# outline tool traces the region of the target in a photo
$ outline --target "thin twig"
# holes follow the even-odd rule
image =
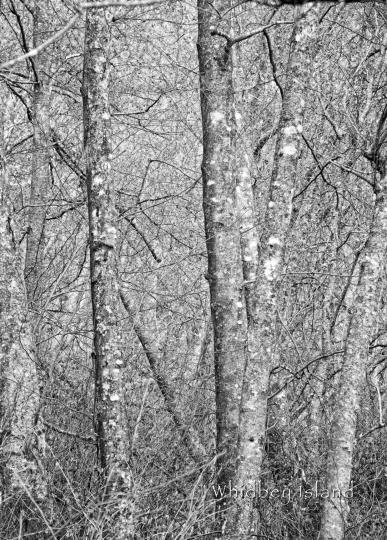
[[[223,32],[219,31],[214,28],[211,31],[211,35],[216,35],[222,37],[227,40],[228,47],[230,48],[234,45],[257,35],[274,26],[288,24],[293,24],[295,21],[277,21],[265,26],[261,27],[254,31],[248,34],[245,34],[232,38]]]
[[[282,99],[284,98],[284,94],[283,89],[278,79],[277,74],[277,67],[275,62],[273,48],[271,42],[270,37],[267,31],[267,29],[263,29],[263,34],[266,40],[267,45],[269,54],[269,58],[272,69],[273,77],[274,81],[278,88]]]
[[[43,424],[48,428],[61,434],[76,438],[78,438],[86,442],[90,443],[95,444],[95,438],[91,436],[83,435],[63,429],[46,421],[43,421]]]
[[[112,0],[113,1],[105,0],[107,1],[93,2],[88,2],[80,5],[80,9],[91,9],[113,7],[119,7],[132,8],[146,6],[150,6],[160,4],[166,0],[146,0],[131,2],[116,1]]]

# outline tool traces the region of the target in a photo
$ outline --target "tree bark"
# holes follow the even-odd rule
[[[235,467],[239,420],[239,406],[245,358],[246,334],[246,318],[242,291],[243,281],[240,239],[236,206],[235,177],[235,122],[234,99],[232,87],[232,61],[228,40],[214,33],[218,29],[229,35],[230,29],[230,14],[222,19],[221,13],[231,7],[232,2],[221,0],[198,0],[198,47],[203,140],[202,176],[203,180],[203,203],[208,260],[208,272],[210,291],[211,310],[214,332],[214,346],[217,438],[217,483],[221,486],[235,484]],[[219,500],[217,509],[223,513],[227,500]]]
[[[265,437],[267,396],[270,368],[275,357],[275,341],[277,312],[276,289],[282,268],[285,238],[289,227],[293,189],[297,170],[302,119],[305,102],[303,98],[304,82],[309,73],[310,45],[317,21],[317,8],[309,6],[300,8],[291,41],[283,103],[276,146],[268,207],[261,239],[261,249],[258,253],[250,172],[249,154],[236,136],[237,124],[240,117],[235,111],[231,50],[232,44],[225,36],[232,34],[230,19],[222,20],[220,12],[231,6],[211,4],[199,0],[199,37],[198,41],[203,129],[203,166],[204,209],[208,251],[211,304],[214,324],[215,350],[218,453],[223,455],[218,461],[218,484],[248,489],[254,487],[259,478]],[[224,534],[231,537],[251,534],[255,530],[257,518],[253,504],[242,498],[236,498],[225,519],[224,514],[220,521]],[[217,509],[224,511],[225,501],[221,502]],[[246,346],[246,314],[247,318],[247,351]]]
[[[45,227],[46,216],[48,208],[50,187],[49,152],[49,79],[47,75],[48,66],[47,51],[36,56],[32,62],[34,75],[32,114],[33,136],[33,147],[28,222],[28,229],[25,265],[25,276],[29,306],[36,320],[41,313],[42,305],[42,286],[44,282],[42,275],[44,271],[44,250],[46,242]],[[46,25],[44,21],[44,6],[40,0],[36,0],[34,5],[33,20],[33,47],[37,47],[45,40],[46,32]]]
[[[279,128],[276,144],[267,212],[264,221],[257,269],[249,268],[245,288],[248,328],[248,338],[247,357],[241,402],[237,463],[237,478],[241,488],[253,489],[258,484],[264,449],[267,411],[267,401],[270,369],[275,363],[277,356],[276,343],[277,289],[283,267],[284,247],[290,223],[292,201],[298,166],[300,138],[304,108],[304,87],[310,68],[310,47],[317,23],[318,11],[316,7],[308,5],[299,10],[290,41],[290,48]],[[243,499],[238,497],[230,511],[227,528],[230,537],[255,534],[258,520],[257,509],[252,499]],[[249,245],[251,253],[248,257],[244,256],[244,261],[250,261],[256,250],[253,240]]]
[[[339,235],[338,230],[339,212],[338,203],[336,200],[336,206],[330,210],[330,222],[331,236],[329,244],[326,251],[326,259],[325,266],[327,275],[325,288],[323,294],[321,310],[321,355],[323,358],[317,365],[311,378],[311,399],[309,417],[309,431],[310,457],[311,461],[317,458],[321,455],[321,439],[323,431],[323,416],[322,412],[324,409],[324,389],[329,371],[330,362],[328,357],[333,349],[332,344],[332,333],[331,329],[332,313],[332,306],[334,302],[337,288],[337,248],[339,244]]]
[[[348,499],[350,495],[353,456],[356,439],[356,428],[361,392],[365,379],[370,339],[374,334],[379,300],[378,283],[385,270],[385,260],[387,241],[387,177],[386,173],[387,147],[378,149],[377,163],[380,168],[380,174],[375,179],[374,191],[375,197],[370,232],[361,259],[360,273],[344,348],[344,356],[339,385],[339,389],[332,422],[330,448],[327,467],[327,497],[324,501],[319,539],[324,540],[340,540],[344,538],[346,521],[349,513]]]
[[[38,451],[43,459],[45,455],[45,430],[41,415],[41,411],[44,406],[44,374],[47,360],[50,356],[48,350],[49,340],[43,340],[44,298],[45,249],[47,244],[46,227],[46,216],[48,211],[51,187],[49,159],[50,100],[49,83],[49,61],[46,49],[31,60],[34,79],[32,109],[33,146],[31,164],[31,176],[28,218],[28,230],[25,255],[25,283],[34,343],[37,368],[39,377],[40,401],[39,411],[36,417],[36,432],[38,436]],[[47,37],[47,5],[41,0],[35,0],[33,12],[33,48],[38,47]],[[49,511],[48,500],[45,500],[46,511]],[[44,346],[40,343],[46,342]]]
[[[11,206],[9,199],[6,165],[6,156],[4,136],[4,125],[5,115],[3,110],[0,119],[0,169],[1,185],[0,218],[0,394],[1,443],[0,471],[2,480],[2,502],[9,496],[27,495],[28,490],[40,502],[46,497],[46,486],[41,473],[39,456],[36,451],[37,421],[39,402],[39,384],[37,372],[34,341],[31,329],[22,260],[14,224],[12,219]]]
[[[123,414],[124,395],[122,342],[118,314],[120,302],[116,271],[116,214],[111,173],[111,122],[109,104],[110,67],[109,63],[111,15],[109,9],[89,9],[87,11],[85,39],[83,86],[84,111],[84,143],[86,167],[89,226],[91,294],[93,317],[97,430],[99,460],[107,481],[106,494],[106,513],[109,521],[109,534],[117,540],[123,540],[133,537],[133,483],[128,454],[129,448],[126,424]]]
[[[36,369],[35,352],[28,314],[26,293],[22,271],[23,267],[14,234],[14,228],[8,206],[2,205],[0,209],[0,296],[1,300],[0,319],[0,337],[1,347],[0,358],[1,380],[1,410],[3,442],[1,466],[5,493],[25,493],[24,488],[33,489],[34,495],[39,494],[44,486],[38,486],[36,471],[37,466],[33,450],[33,440],[36,433],[35,425],[39,402],[39,387]],[[39,496],[40,501],[46,492],[43,488],[44,493]]]

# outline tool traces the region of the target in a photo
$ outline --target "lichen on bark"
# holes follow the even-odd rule
[[[103,9],[88,8],[86,22],[83,82],[84,144],[86,163],[86,174],[89,226],[90,262],[90,280],[93,317],[93,336],[95,367],[95,399],[96,427],[99,459],[106,482],[103,499],[107,524],[105,533],[118,540],[127,540],[133,537],[133,484],[132,473],[129,463],[129,448],[127,428],[124,415],[124,390],[123,371],[124,367],[121,332],[118,309],[120,304],[117,277],[116,252],[116,211],[114,197],[113,179],[110,173],[112,154],[110,105],[109,101],[110,69],[111,14],[109,8]]]

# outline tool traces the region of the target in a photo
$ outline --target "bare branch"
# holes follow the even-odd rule
[[[286,24],[293,24],[295,21],[277,21],[268,25],[261,27],[254,31],[248,34],[245,34],[232,38],[223,32],[215,29],[216,28],[211,28],[211,35],[216,35],[222,37],[226,39],[228,48],[230,48],[234,45],[257,35],[264,32],[268,29],[274,26]]]
[[[280,7],[285,5],[298,6],[306,4],[310,2],[310,0],[249,0],[257,4],[275,8],[276,7]],[[320,0],[320,4],[332,3],[337,5],[342,4],[355,4],[357,3],[362,4],[366,4],[368,3],[373,4],[377,3],[382,4],[387,0],[337,0],[336,2],[333,0]]]
[[[78,7],[74,6],[76,10],[76,14],[71,18],[63,28],[37,47],[18,57],[12,60],[10,60],[0,65],[0,69],[10,67],[23,60],[34,57],[50,45],[59,39],[71,28],[72,28],[85,9],[91,9],[113,7],[122,7],[131,8],[156,5],[163,3],[166,0],[146,0],[134,2],[128,2],[116,1],[118,2],[113,1],[95,2],[89,2],[82,4]]]
[[[22,55],[12,60],[6,62],[0,65],[0,69],[10,67],[23,60],[34,57],[38,54],[44,49],[59,39],[73,26],[80,16],[80,12],[79,12],[69,20],[67,24],[59,31],[37,47]]]
[[[279,90],[282,100],[284,96],[284,93],[281,85],[278,79],[277,74],[277,68],[274,57],[274,54],[269,34],[268,35],[267,29],[264,29],[263,32],[264,37],[265,37],[268,49],[270,63],[272,67],[273,78]]]
[[[268,29],[275,26],[279,25],[283,25],[294,24],[294,21],[288,21],[284,20],[286,21],[277,21],[263,27],[258,28],[258,29],[253,32],[236,37],[231,40],[231,45],[244,41],[258,34],[263,33]]]
[[[61,434],[72,437],[81,439],[82,440],[89,443],[94,444],[95,444],[95,438],[96,437],[79,434],[78,433],[66,430],[59,427],[46,421],[43,421],[43,424],[48,428]]]
[[[157,5],[162,3],[166,0],[146,0],[131,2],[117,1],[111,0],[113,1],[105,0],[107,1],[95,2],[88,2],[80,5],[80,9],[91,9],[113,7],[118,7],[133,8],[137,7]]]
[[[147,330],[136,322],[133,308],[121,288],[120,295],[122,303],[133,325],[133,327],[146,355],[152,374],[164,399],[166,407],[182,437],[184,443],[192,459],[198,463],[205,461],[206,457],[206,451],[200,440],[199,435],[195,429],[186,423],[177,406],[175,392],[173,387],[161,371],[159,365],[160,364],[159,353],[155,348],[153,343],[154,337],[148,334]]]

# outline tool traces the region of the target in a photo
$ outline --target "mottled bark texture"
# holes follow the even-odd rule
[[[299,9],[290,41],[290,46],[283,97],[283,101],[274,158],[274,164],[269,193],[269,200],[260,241],[260,250],[256,272],[251,266],[250,255],[244,255],[246,281],[245,288],[248,328],[247,360],[243,382],[240,416],[240,427],[237,460],[237,479],[241,487],[254,488],[259,479],[264,447],[267,410],[267,400],[270,368],[275,365],[277,357],[276,343],[277,289],[283,266],[284,246],[290,223],[292,201],[298,166],[300,139],[305,102],[304,98],[305,84],[310,74],[311,53],[310,48],[313,43],[318,19],[318,9],[314,6],[309,5]],[[230,512],[227,528],[231,537],[254,534],[258,518],[257,510],[253,502],[239,498]],[[253,258],[255,250],[255,243],[251,239],[249,246]]]
[[[276,146],[268,207],[261,238],[261,249],[259,255],[249,163],[251,152],[236,130],[242,115],[236,110],[231,51],[232,42],[224,37],[232,32],[230,15],[222,19],[221,13],[229,13],[229,6],[223,2],[218,5],[203,0],[198,2],[199,29],[198,43],[203,129],[203,166],[204,210],[209,266],[211,305],[214,327],[217,419],[218,483],[248,488],[258,481],[262,459],[266,422],[266,407],[269,371],[275,357],[275,341],[277,310],[276,289],[282,268],[284,245],[289,225],[294,184],[296,179],[304,105],[304,85],[310,70],[310,48],[318,18],[317,9],[310,5],[298,9],[297,19],[291,38],[282,109]],[[256,509],[246,500],[236,499],[228,512],[227,519],[221,518],[220,522],[225,536],[240,537],[254,532],[257,520]],[[225,502],[221,501],[217,509],[224,510]]]
[[[116,272],[116,214],[111,173],[111,123],[109,107],[109,60],[111,15],[108,9],[88,9],[86,22],[83,85],[84,111],[84,145],[86,164],[89,227],[91,292],[93,316],[96,393],[96,408],[99,460],[106,477],[106,515],[108,522],[106,533],[116,540],[130,539],[133,534],[133,491],[131,470],[129,465],[127,428],[123,414],[124,393],[122,341],[118,317],[120,303]]]
[[[211,310],[214,333],[215,382],[216,386],[217,462],[217,484],[235,483],[235,468],[239,420],[239,406],[245,358],[246,332],[240,240],[236,206],[235,160],[235,122],[234,99],[232,88],[232,60],[228,43],[225,38],[215,34],[215,30],[230,33],[230,15],[222,19],[221,14],[231,7],[232,1],[216,0],[198,0],[198,46],[203,137],[203,159],[202,164],[204,217],[208,258],[208,272],[210,291]],[[219,501],[218,510],[224,510],[225,501]]]
[[[374,205],[369,235],[361,257],[360,273],[344,348],[344,356],[332,424],[331,433],[330,449],[328,457],[326,487],[330,496],[324,502],[319,539],[324,540],[340,540],[344,538],[346,521],[349,511],[348,496],[352,470],[354,448],[356,441],[356,423],[360,400],[360,393],[365,381],[368,353],[370,341],[376,330],[377,312],[379,299],[378,283],[385,271],[385,263],[387,240],[387,181],[386,168],[387,146],[384,140],[382,145],[378,148],[375,157],[375,166],[379,169],[374,187]]]

